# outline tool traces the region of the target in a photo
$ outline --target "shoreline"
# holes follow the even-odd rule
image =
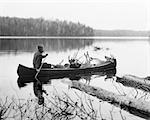
[[[145,36],[120,36],[116,37],[115,35],[115,37],[107,36],[108,37],[104,36],[87,36],[89,37],[85,36],[0,36],[0,39],[149,39],[148,35],[147,37]]]

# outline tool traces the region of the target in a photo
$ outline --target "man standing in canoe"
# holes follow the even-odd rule
[[[42,61],[42,59],[46,57],[47,55],[48,57],[48,54],[44,55],[41,54],[44,52],[43,47],[42,45],[38,45],[38,51],[34,54],[33,63],[33,67],[37,69],[39,69],[41,65]]]
[[[41,105],[45,102],[44,101],[43,93],[47,94],[45,90],[43,90],[42,83],[41,84],[40,80],[38,80],[37,76],[40,71],[40,70],[43,66],[42,61],[42,59],[46,57],[48,54],[44,55],[41,54],[44,52],[43,47],[42,45],[38,45],[38,50],[34,55],[33,62],[33,66],[35,69],[39,69],[38,70],[35,76],[35,82],[33,84],[33,88],[35,96],[38,98],[38,104]]]

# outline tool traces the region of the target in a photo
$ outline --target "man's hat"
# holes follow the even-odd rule
[[[38,49],[39,49],[43,48],[43,45],[38,45]]]

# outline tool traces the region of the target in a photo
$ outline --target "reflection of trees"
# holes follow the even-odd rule
[[[47,40],[49,39],[43,39],[39,40],[35,39],[29,40],[31,39],[14,40],[16,39],[12,40],[8,40],[4,39],[5,40],[0,40],[0,50],[3,51],[26,51],[31,52],[36,50],[36,46],[40,44],[43,44],[45,48],[45,50],[50,51],[65,51],[69,49],[71,50],[72,49],[82,48],[86,46],[91,45],[93,42],[93,40],[83,40],[75,39],[71,40],[67,39],[69,40],[59,39],[53,39]]]

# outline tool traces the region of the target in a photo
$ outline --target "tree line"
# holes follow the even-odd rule
[[[57,19],[55,20],[46,20],[42,18],[26,18],[8,17],[0,17],[0,35],[3,36],[92,36],[94,35],[94,31],[91,27],[87,26],[84,25],[78,22],[78,23],[69,22],[64,20],[65,21],[61,21]]]

